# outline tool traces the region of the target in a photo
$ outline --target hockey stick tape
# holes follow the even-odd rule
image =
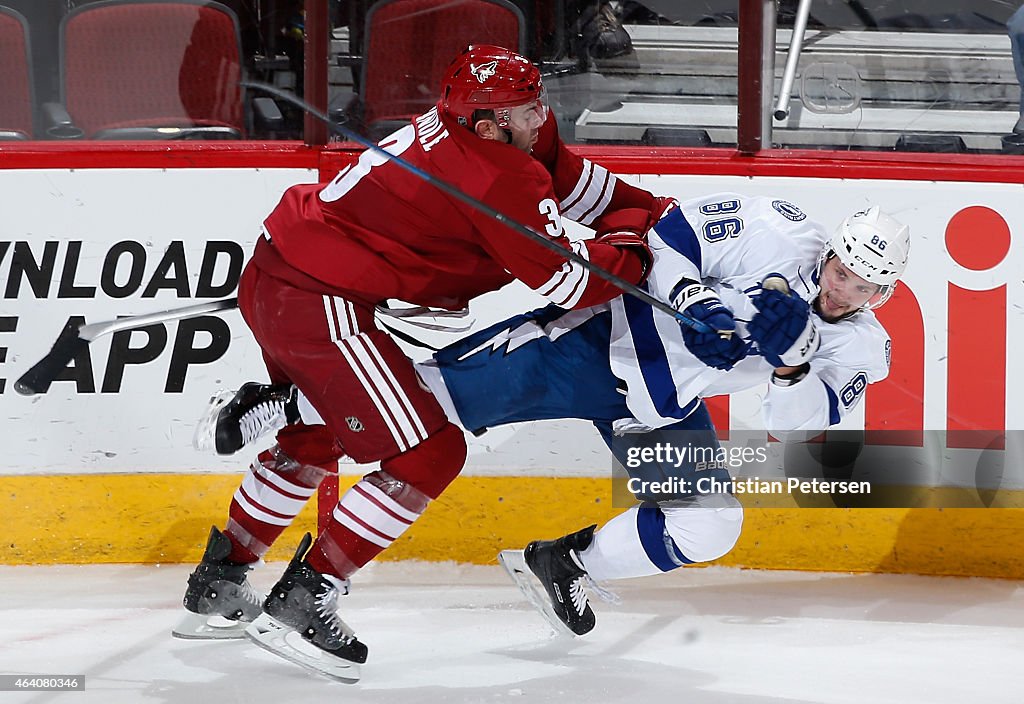
[[[773,274],[768,276],[762,281],[761,289],[774,290],[787,295],[791,292],[787,281],[783,276]]]

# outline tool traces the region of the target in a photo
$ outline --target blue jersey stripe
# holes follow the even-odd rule
[[[693,561],[682,555],[675,543],[665,530],[665,518],[661,510],[655,506],[645,505],[639,508],[636,521],[638,534],[642,546],[647,556],[655,566],[665,572],[678,568],[682,564],[692,564]]]
[[[654,310],[646,303],[627,295],[622,298],[628,326],[630,330],[639,367],[649,394],[659,415],[665,418],[685,419],[699,404],[699,399],[692,399],[683,407],[679,406],[677,390],[671,372],[666,350],[654,322]]]
[[[692,227],[684,216],[681,208],[675,208],[654,227],[657,234],[665,243],[695,264],[700,272],[702,265],[702,255],[698,239]]]
[[[841,420],[838,408],[839,404],[837,395],[829,385],[822,380],[824,386],[827,394],[829,406],[829,419],[830,425],[837,425]]]

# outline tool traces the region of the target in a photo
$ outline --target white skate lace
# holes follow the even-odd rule
[[[345,640],[352,640],[355,636],[354,631],[337,615],[337,599],[340,593],[348,594],[349,580],[342,580],[330,575],[323,575],[325,580],[332,585],[319,595],[316,601],[318,614],[335,636],[343,636]]]
[[[284,402],[279,400],[268,400],[259,404],[244,414],[239,421],[243,444],[248,444],[269,431],[284,424],[285,414]]]
[[[622,603],[620,597],[613,591],[597,584],[587,572],[585,567],[581,558],[576,550],[568,550],[568,556],[576,567],[580,570],[580,574],[574,580],[570,585],[570,593],[573,597],[575,605],[575,591],[582,591],[584,586],[590,588],[598,598],[607,603],[616,604]],[[584,599],[581,606],[578,607],[581,614],[582,614],[587,602],[584,594]]]
[[[593,591],[596,596],[606,603],[615,604],[621,604],[621,599],[617,593],[610,589],[599,585],[590,575],[585,573],[582,578],[583,581],[588,588]]]
[[[588,596],[584,588],[586,579],[582,576],[573,580],[570,584],[569,591],[571,601],[577,613],[582,616],[587,608],[588,602]]]
[[[598,584],[584,571],[569,584],[569,594],[573,605],[579,615],[583,615],[589,602],[587,589],[592,590],[596,596],[606,603],[617,604],[621,603],[621,598],[613,591]]]
[[[245,599],[245,601],[256,607],[262,608],[263,599],[256,591],[248,579],[243,579],[240,596]]]

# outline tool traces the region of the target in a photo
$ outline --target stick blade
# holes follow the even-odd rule
[[[70,320],[58,337],[51,349],[43,358],[18,378],[14,385],[16,392],[22,395],[31,396],[47,392],[51,384],[61,372],[76,355],[88,346],[88,341],[79,336],[81,324]]]

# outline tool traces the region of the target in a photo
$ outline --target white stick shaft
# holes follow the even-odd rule
[[[84,326],[79,329],[79,337],[90,342],[104,335],[124,330],[137,328],[152,324],[167,322],[230,309],[237,307],[238,298],[232,298],[215,301],[169,310],[122,318],[116,320],[93,323]]]

